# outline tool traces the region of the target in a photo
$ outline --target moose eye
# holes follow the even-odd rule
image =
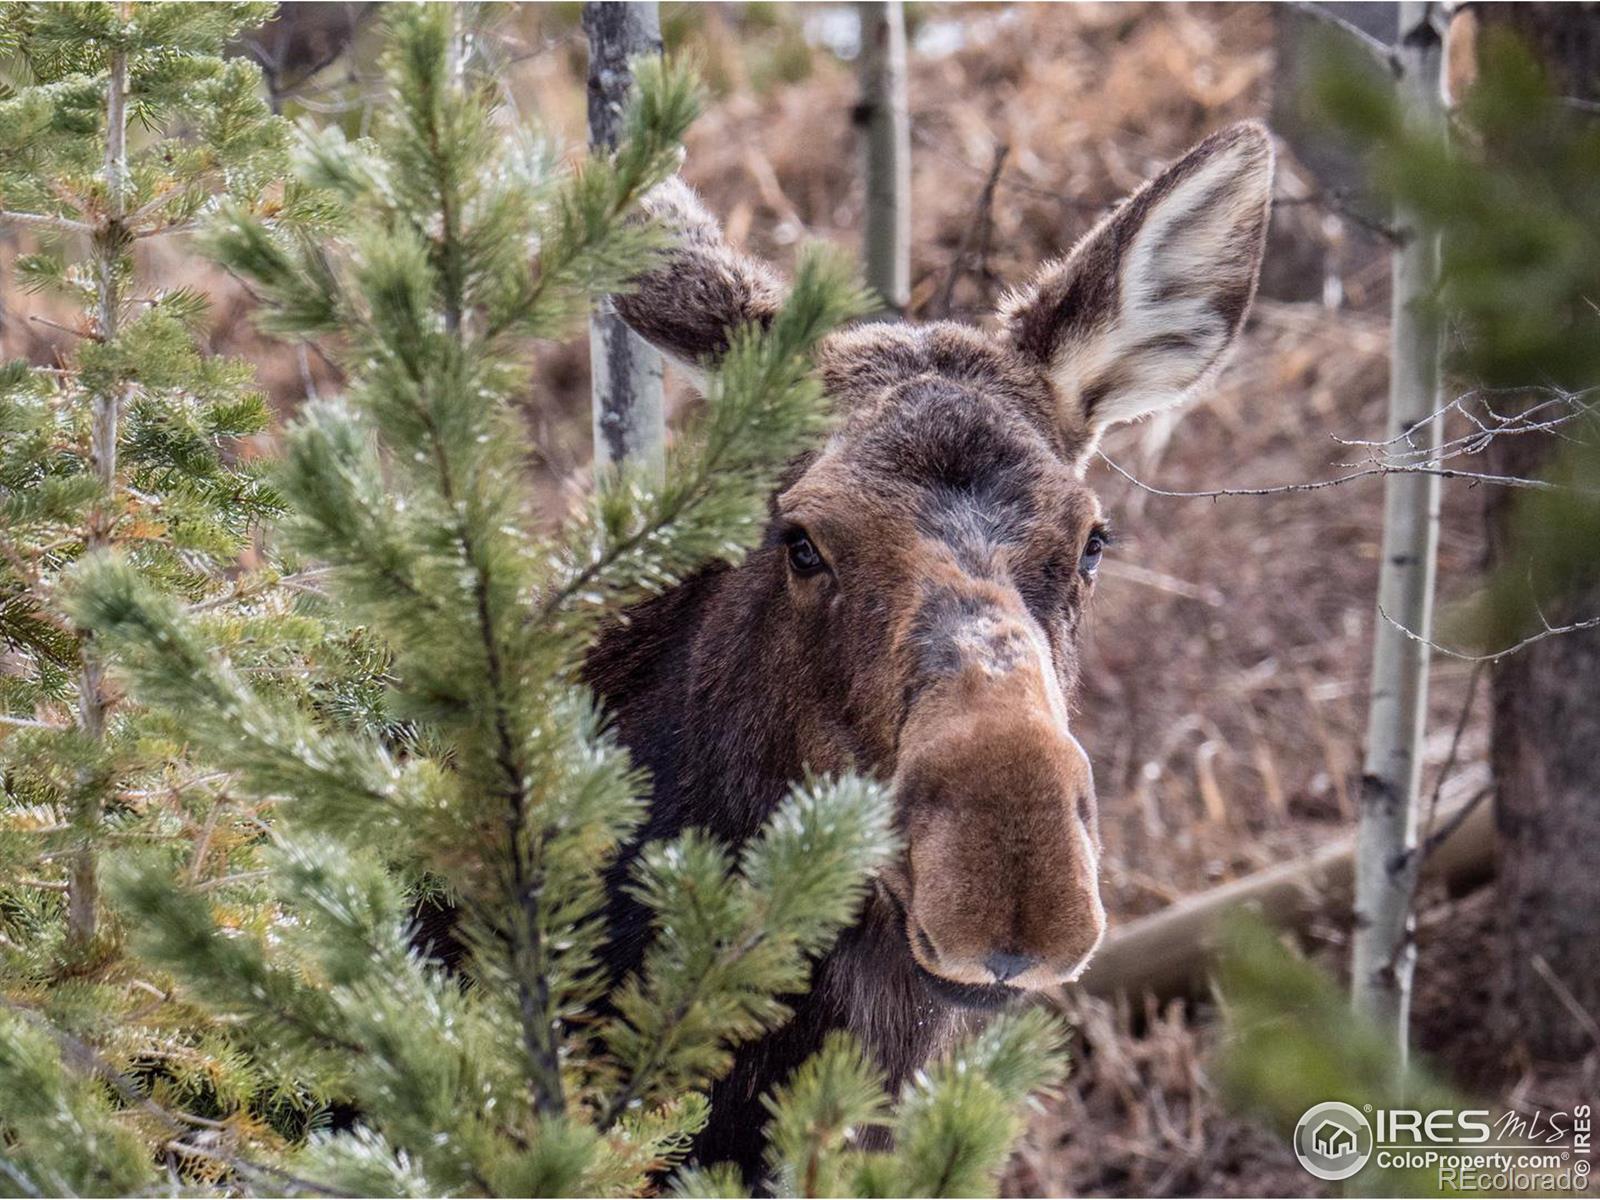
[[[804,532],[796,531],[787,539],[788,559],[791,568],[797,575],[804,576],[814,575],[825,567],[824,561],[809,537]]]
[[[1097,571],[1104,552],[1110,542],[1109,534],[1106,530],[1098,528],[1090,533],[1080,557],[1079,569],[1085,576],[1093,577]]]

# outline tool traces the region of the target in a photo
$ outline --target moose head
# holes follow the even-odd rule
[[[779,683],[769,721],[794,740],[800,760],[817,771],[854,768],[892,782],[905,851],[878,881],[912,959],[939,993],[973,1005],[1072,979],[1084,968],[1106,929],[1098,885],[1099,836],[1092,766],[1070,727],[1081,631],[1110,534],[1100,504],[1082,476],[1103,430],[1185,402],[1215,374],[1240,330],[1254,291],[1268,222],[1273,155],[1265,129],[1247,122],[1212,135],[1123,203],[1076,246],[1003,302],[996,333],[961,324],[868,324],[834,334],[818,347],[817,365],[838,417],[824,446],[797,459],[774,501],[768,538],[740,567],[742,605],[759,613],[759,656],[749,669]],[[689,190],[676,180],[653,193],[648,206],[680,235],[673,254],[617,304],[625,320],[667,355],[693,368],[713,367],[737,326],[770,322],[784,299],[782,283],[772,270],[734,250]]]

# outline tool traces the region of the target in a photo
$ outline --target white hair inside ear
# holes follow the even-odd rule
[[[1057,391],[1063,424],[1089,441],[1108,427],[1183,403],[1219,369],[1244,322],[1259,271],[1270,207],[1273,160],[1270,138],[1261,126],[1248,122],[1214,134],[1135,194],[1080,242],[1067,258],[1044,268],[1030,285],[1010,298],[1001,312],[1020,351],[1044,359]]]

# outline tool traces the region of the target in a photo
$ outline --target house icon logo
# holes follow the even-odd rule
[[[1312,1133],[1312,1146],[1319,1154],[1329,1158],[1341,1157],[1356,1151],[1356,1134],[1345,1125],[1326,1118]]]
[[[1299,1120],[1293,1138],[1294,1149],[1301,1164],[1311,1175],[1326,1181],[1337,1181],[1349,1178],[1365,1166],[1373,1151],[1373,1132],[1367,1117],[1359,1110],[1343,1102],[1331,1101],[1312,1106]]]

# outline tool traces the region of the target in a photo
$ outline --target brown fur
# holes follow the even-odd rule
[[[839,416],[828,442],[797,460],[774,502],[768,538],[738,566],[713,565],[605,632],[586,670],[653,785],[647,840],[700,824],[734,844],[752,835],[802,771],[862,771],[892,783],[905,853],[880,874],[860,921],[821,962],[788,1027],[745,1049],[713,1095],[713,1121],[696,1148],[702,1161],[735,1160],[753,1177],[762,1153],[760,1098],[840,1026],[856,1032],[898,1085],[933,1052],[966,1007],[984,1007],[1076,977],[1103,934],[1094,790],[1089,760],[1069,730],[1068,704],[1078,672],[1078,640],[1094,579],[1084,552],[1104,524],[1099,504],[1079,476],[1104,425],[1181,400],[1214,370],[1243,321],[1260,259],[1272,154],[1263,130],[1246,124],[1213,136],[1146,188],[1008,304],[1000,338],[958,324],[872,325],[837,333],[818,349],[818,368]],[[783,296],[773,274],[729,249],[691,192],[674,182],[652,198],[655,214],[687,233],[672,260],[617,303],[626,320],[680,361],[713,367],[734,326],[771,320]],[[645,913],[614,888],[612,966],[623,971],[636,964],[649,934]],[[791,545],[806,537],[827,565],[810,573],[791,564]]]

